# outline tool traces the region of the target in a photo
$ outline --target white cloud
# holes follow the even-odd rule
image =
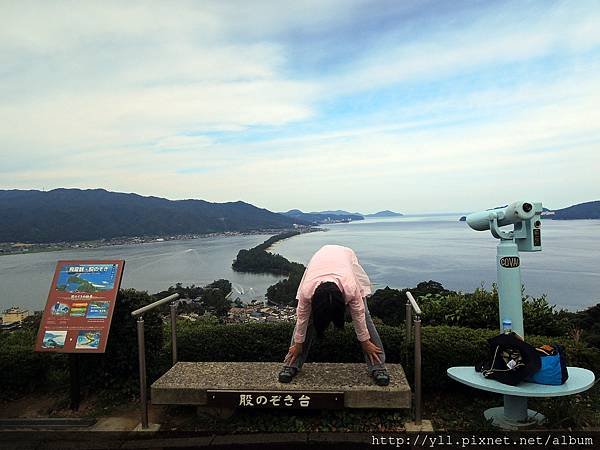
[[[365,56],[351,63],[343,77],[333,76],[328,87],[337,95],[385,86],[407,81],[422,80],[426,82],[459,73],[466,73],[486,67],[527,62],[528,60],[550,56],[557,52],[580,53],[600,47],[600,10],[592,7],[585,8],[573,7],[573,3],[563,3],[553,9],[546,3],[531,9],[525,8],[521,1],[508,6],[503,5],[501,15],[495,7],[473,22],[459,26],[453,23],[438,28],[430,33],[406,40],[405,36],[392,33],[382,39],[378,46]]]
[[[0,71],[0,156],[13,171],[3,173],[4,188],[96,187],[173,198],[204,198],[211,201],[246,200],[277,211],[297,207],[312,210],[339,207],[351,210],[401,209],[410,211],[483,207],[507,201],[527,189],[542,199],[550,196],[558,202],[570,195],[600,197],[600,191],[590,175],[593,167],[599,167],[600,85],[597,80],[600,13],[593,8],[563,4],[537,15],[546,7],[543,2],[522,12],[518,3],[493,8],[469,23],[440,23],[405,40],[406,33],[383,31],[359,55],[312,79],[290,68],[299,66],[290,45],[300,46],[304,35],[321,44],[315,37],[359,22],[368,2],[308,2],[274,6],[268,2],[178,2],[175,8],[171,2],[6,2],[1,5],[0,56],[4,64]],[[508,70],[503,65],[518,65],[527,76],[510,84],[495,83],[493,79],[472,87],[443,88],[436,95],[420,97],[431,80],[477,77],[479,71]],[[394,87],[400,94],[396,103],[377,107],[377,89]],[[372,92],[374,101],[365,112],[343,96]],[[527,186],[513,175],[527,165],[535,166],[538,182]],[[526,72],[528,63],[545,58],[556,60],[548,65],[552,73]],[[338,57],[331,34],[321,48],[300,48],[305,54],[314,51]],[[331,99],[340,102],[343,113],[327,111]],[[407,12],[419,11],[421,2],[405,4]],[[361,36],[345,35],[358,49]],[[262,133],[259,141],[247,138],[257,129]]]

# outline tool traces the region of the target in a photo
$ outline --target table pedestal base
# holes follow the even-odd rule
[[[485,420],[491,420],[493,425],[508,430],[516,430],[525,429],[534,425],[542,423],[546,419],[543,415],[527,408],[527,397],[523,397],[508,395],[504,395],[504,407],[497,407],[488,409],[484,413]]]

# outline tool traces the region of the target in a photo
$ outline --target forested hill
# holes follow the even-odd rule
[[[177,234],[197,234],[217,232],[291,228],[294,222],[304,224],[302,220],[286,217],[241,201],[226,203],[211,203],[201,200],[184,200],[172,201],[164,198],[148,197],[132,194],[109,192],[102,189],[85,190],[75,189],[57,189],[47,192],[32,190],[0,190],[0,242],[24,242],[37,243],[91,240],[138,236],[155,236]]]
[[[600,219],[600,201],[592,201],[571,206],[563,209],[555,210],[553,215],[549,216],[550,218],[558,220],[581,219]]]

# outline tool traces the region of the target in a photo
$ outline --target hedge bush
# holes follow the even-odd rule
[[[120,290],[112,320],[108,343],[104,354],[95,354],[81,355],[81,367],[82,383],[93,383],[94,387],[105,388],[113,388],[118,387],[125,390],[135,390],[139,382],[139,373],[137,331],[136,319],[131,316],[131,312],[141,307],[151,303],[156,300],[146,292],[130,289]],[[160,375],[158,367],[163,341],[164,328],[162,319],[157,309],[144,313],[146,364],[149,382]]]
[[[4,333],[9,337],[3,338],[0,342],[0,384],[2,387],[0,394],[0,399],[11,399],[23,393],[28,392],[43,384],[46,380],[46,360],[49,358],[44,358],[42,354],[33,352],[33,344],[35,337],[28,333],[18,331],[10,333]]]
[[[445,290],[441,284],[433,281],[421,283],[414,288],[401,290],[386,288],[377,290],[368,301],[371,314],[382,319],[386,325],[401,325],[405,317],[406,291],[411,290],[423,312],[422,319],[424,325],[452,325],[473,328],[486,328],[495,330],[499,328],[498,292],[495,284],[490,291],[483,288],[478,288],[472,293],[453,292]],[[523,318],[525,325],[525,333],[534,335],[538,334],[552,336],[561,336],[567,333],[573,326],[571,322],[574,314],[563,310],[556,310],[554,306],[549,304],[545,295],[538,297],[531,297],[523,293],[522,299],[523,309]]]
[[[180,361],[282,361],[288,349],[294,325],[290,323],[257,323],[223,325],[208,321],[194,322],[178,321],[178,355]],[[138,388],[137,344],[135,330],[135,321],[130,315],[130,311],[150,301],[151,297],[136,291],[125,291],[119,298],[119,306],[115,312],[106,355],[84,355],[81,373],[85,384],[121,395],[136,393]],[[498,333],[493,330],[468,328],[453,326],[424,326],[422,334],[423,385],[425,389],[436,390],[447,388],[453,384],[446,374],[447,368],[454,366],[473,366],[487,357],[488,347],[486,340]],[[0,381],[3,387],[2,397],[9,398],[37,387],[46,386],[52,371],[67,370],[68,358],[63,354],[33,352],[34,334],[29,332],[14,332],[0,338]],[[343,330],[329,329],[321,341],[316,342],[310,353],[308,362],[364,362],[363,356],[352,326],[347,323]],[[146,327],[146,351],[149,383],[170,367],[170,343],[163,339],[163,334],[168,335],[168,325],[163,325],[160,318],[147,313],[145,317]],[[600,375],[600,351],[568,336],[557,338],[527,335],[527,341],[533,345],[557,342],[565,346],[569,365],[588,368]],[[389,363],[402,363],[408,379],[412,382],[414,347],[406,344],[403,327],[379,325],[378,330],[381,336]]]
[[[224,325],[195,325],[180,323],[178,327],[178,347],[179,359],[185,361],[282,361],[287,351],[293,330],[292,323]],[[496,330],[474,329],[452,326],[425,326],[422,333],[423,386],[428,389],[440,389],[450,385],[450,380],[446,374],[447,368],[454,366],[473,366],[487,358],[488,350],[487,339],[497,334]],[[324,338],[311,349],[308,362],[364,362],[363,356],[352,326],[347,325],[343,330],[328,329]],[[411,382],[414,371],[414,346],[406,345],[403,328],[381,325],[378,329],[385,348],[387,361],[391,363],[402,363],[408,378]],[[600,351],[586,346],[566,336],[558,338],[541,336],[527,336],[527,341],[533,345],[557,342],[565,346],[569,365],[584,367],[600,373]]]
[[[131,315],[132,311],[155,300],[145,292],[128,289],[119,291],[105,354],[79,354],[81,383],[83,387],[88,386],[94,389],[108,389],[125,393],[135,392],[139,382],[138,369],[137,336],[135,319]],[[4,398],[11,398],[37,388],[48,388],[47,384],[49,380],[58,378],[64,380],[61,387],[68,390],[68,376],[69,360],[67,354],[48,352],[36,353],[34,349],[37,330],[27,329],[2,334],[0,340],[0,382],[3,387],[0,396]],[[163,322],[157,311],[152,311],[144,314],[145,329],[146,357],[149,378],[150,382],[161,374],[161,351],[163,344]]]

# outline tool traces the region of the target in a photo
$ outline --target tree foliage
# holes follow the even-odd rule
[[[291,271],[288,278],[280,281],[275,284],[270,286],[267,290],[266,297],[271,302],[280,305],[287,305],[296,306],[296,296],[300,282],[304,272],[304,267],[302,266]]]
[[[224,279],[218,279],[203,287],[198,287],[194,285],[184,287],[182,283],[178,283],[174,286],[170,286],[166,291],[162,291],[154,295],[155,298],[160,299],[176,293],[180,295],[177,305],[177,314],[195,313],[200,315],[209,312],[219,317],[225,317],[233,304],[227,297],[232,289],[231,281]],[[168,314],[169,305],[163,305],[160,310],[162,314]]]
[[[573,320],[574,327],[576,328],[583,339],[591,345],[597,348],[600,348],[600,304],[595,304],[597,305],[588,308],[575,314]]]
[[[240,250],[232,265],[233,270],[241,272],[264,273],[270,273],[278,275],[288,275],[295,270],[304,270],[304,266],[297,263],[291,262],[281,255],[267,252],[267,249],[276,242],[299,234],[298,230],[284,233],[273,236],[264,242],[253,248],[248,250],[244,249]]]
[[[416,299],[423,313],[421,319],[424,325],[446,325],[499,330],[498,294],[497,288],[494,284],[490,291],[480,288],[471,293],[452,292],[444,289],[442,285],[432,281],[418,284],[416,288],[400,290],[387,288],[376,291],[369,300],[369,308],[372,315],[381,318],[384,323],[390,325],[401,325],[405,319],[406,301],[406,292],[410,291]],[[572,313],[562,310],[556,310],[554,306],[549,305],[545,296],[534,298],[523,294],[522,300],[525,329],[526,335],[535,334],[553,336],[563,335],[569,331],[572,326]]]

